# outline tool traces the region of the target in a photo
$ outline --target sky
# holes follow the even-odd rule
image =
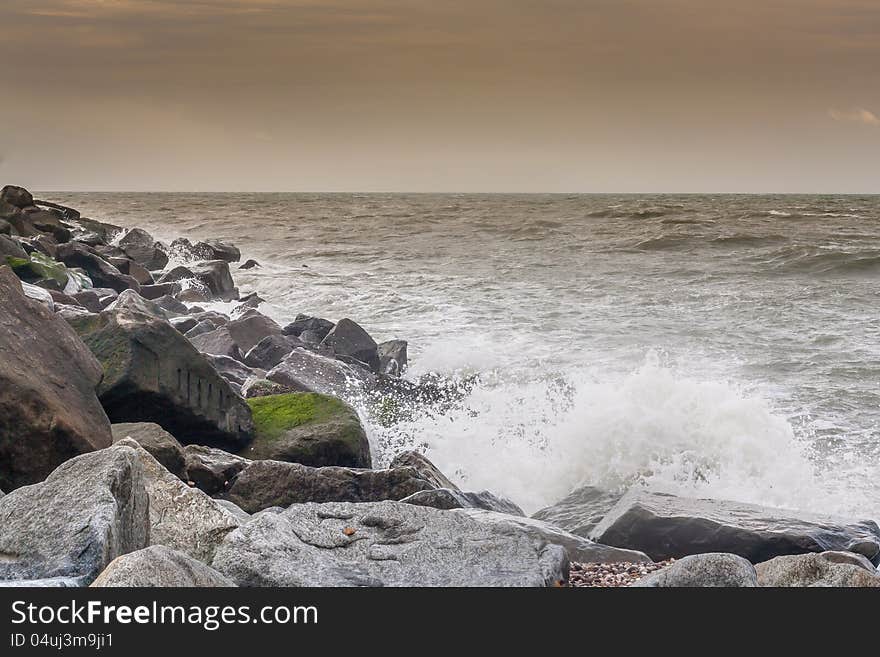
[[[36,0],[3,0],[3,35],[0,39],[0,181],[42,190],[546,192],[758,192],[880,193],[880,2],[874,0]]]

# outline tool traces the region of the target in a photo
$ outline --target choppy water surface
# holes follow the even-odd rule
[[[371,426],[371,439],[380,459],[404,446],[425,446],[431,459],[470,488],[489,488],[533,509],[556,500],[580,483],[622,487],[639,479],[658,487],[770,504],[880,518],[880,285],[880,196],[702,196],[290,194],[55,194],[42,195],[78,208],[94,218],[147,229],[162,239],[184,236],[229,239],[264,267],[235,274],[240,287],[270,299],[261,309],[283,323],[301,312],[337,319],[347,315],[362,324],[378,339],[409,339],[412,377],[428,372],[479,374],[479,382],[459,408],[389,427]]]

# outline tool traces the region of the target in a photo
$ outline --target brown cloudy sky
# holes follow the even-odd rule
[[[880,192],[880,2],[874,0],[108,0],[3,0],[3,34],[0,40],[0,180],[42,189],[537,191],[781,191]]]

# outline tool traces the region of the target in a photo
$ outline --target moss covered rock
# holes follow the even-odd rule
[[[256,436],[251,446],[239,454],[251,459],[266,459],[298,463],[315,467],[326,466],[341,466],[367,468],[371,467],[369,444],[364,430],[355,411],[338,398],[316,393],[290,393],[253,398],[248,400],[253,416]]]

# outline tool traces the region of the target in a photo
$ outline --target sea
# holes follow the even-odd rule
[[[347,316],[362,325],[376,340],[403,339],[409,341],[409,380],[435,375],[462,387],[460,401],[393,422],[378,422],[361,407],[377,465],[404,449],[419,448],[465,490],[488,490],[510,498],[530,512],[554,502],[582,484],[618,490],[637,485],[678,493],[880,520],[880,196],[291,193],[41,193],[40,197],[75,207],[91,218],[150,231],[158,240],[215,238],[233,243],[262,266],[233,272],[242,293],[255,291],[267,300],[260,310],[283,324],[301,313],[337,320]]]

